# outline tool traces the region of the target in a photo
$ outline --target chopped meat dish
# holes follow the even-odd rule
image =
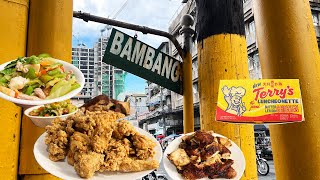
[[[200,179],[206,177],[210,179],[221,178],[232,179],[236,177],[237,173],[232,167],[234,161],[230,158],[231,152],[228,148],[232,146],[231,141],[225,138],[212,136],[213,132],[196,131],[195,133],[183,137],[178,149],[171,153],[167,155],[167,158],[176,166],[177,170],[182,176],[184,178],[190,180]]]
[[[46,126],[47,134],[45,142],[48,147],[49,157],[51,161],[59,161],[67,158],[67,162],[74,167],[78,175],[83,178],[90,178],[98,171],[102,172],[107,171],[111,171],[130,172],[157,169],[159,166],[159,162],[153,159],[155,155],[155,149],[156,143],[145,136],[137,132],[133,125],[125,120],[117,120],[124,117],[122,110],[114,111],[103,107],[113,102],[109,98],[99,97],[105,100],[99,100],[89,105],[85,105],[83,109],[75,114],[71,115],[65,120],[57,118],[53,121],[52,125]],[[108,103],[100,102],[108,100]]]

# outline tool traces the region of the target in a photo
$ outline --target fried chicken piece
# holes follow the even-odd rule
[[[92,144],[91,144],[94,151],[99,153],[103,153],[107,148],[109,144],[110,138],[111,140],[112,132],[114,131],[105,131],[99,134],[95,134],[92,138]]]
[[[47,126],[46,129],[47,134],[45,138],[45,143],[48,147],[49,157],[49,159],[53,161],[57,161],[65,159],[67,152],[68,140],[68,136],[66,132],[65,131],[66,123],[62,120],[59,118],[55,118],[57,119],[53,120],[52,124]]]
[[[180,149],[180,148],[175,151],[167,155],[168,159],[179,169],[180,169],[180,167],[184,166],[190,163],[190,159],[188,155],[187,154],[184,149]]]
[[[138,134],[133,135],[132,137],[132,141],[136,151],[136,156],[140,159],[145,160],[143,159],[153,158],[155,154],[154,148],[156,145],[156,143],[150,139],[143,135],[141,135],[137,133]]]
[[[113,132],[113,137],[117,139],[122,139],[131,135],[135,135],[137,133],[133,125],[129,122],[125,120],[120,120]]]
[[[133,172],[147,170],[151,170],[159,168],[159,162],[156,160],[143,160],[126,157],[126,158],[123,159],[121,165],[120,163],[119,171],[126,172]]]
[[[133,149],[133,144],[131,143],[129,139],[125,138],[122,140],[122,142],[123,144],[129,153],[129,155],[134,155],[136,153],[134,147]]]
[[[119,102],[110,99],[109,106],[106,105],[107,100],[103,100],[94,106],[102,109],[106,108],[111,108],[107,111],[96,111],[92,112],[83,107],[84,111],[80,111],[70,116],[64,121],[58,121],[52,126],[47,128],[48,136],[46,139],[49,151],[49,156],[52,156],[51,160],[57,160],[64,159],[66,155],[69,164],[73,165],[76,171],[81,177],[88,178],[93,176],[96,171],[122,171],[126,172],[135,171],[140,171],[148,169],[154,169],[159,167],[159,163],[155,160],[150,160],[149,158],[154,156],[155,152],[153,149],[155,147],[156,143],[144,136],[139,134],[131,124],[127,121],[122,120],[118,122],[117,119],[124,117],[124,114],[112,111],[112,108],[118,109],[122,107]]]
[[[70,150],[67,152],[67,160],[68,164],[69,164],[73,166],[74,166],[74,164],[76,161],[74,157],[75,156],[75,152]]]
[[[69,150],[70,149],[72,151],[80,151],[85,152],[89,150],[90,148],[89,146],[91,141],[89,136],[85,134],[79,132],[75,132],[70,138]]]
[[[76,163],[75,157],[74,157],[77,152],[83,153],[88,151],[91,149],[90,144],[91,141],[90,140],[89,136],[88,136],[85,134],[78,132],[76,132],[70,137],[69,150],[67,154],[67,161],[70,165],[74,165],[75,161]]]
[[[187,164],[188,165],[182,167],[182,170],[177,171],[185,178],[189,180],[201,179],[202,178],[206,177],[206,173],[205,173],[203,168],[194,164],[191,163]]]
[[[122,163],[123,159],[129,155],[129,150],[125,144],[121,141],[115,140],[116,139],[111,139],[109,143],[109,145],[106,151],[105,152],[106,156],[103,164],[101,167],[101,171],[118,171],[119,169],[120,164]]]
[[[57,144],[50,144],[48,145],[49,159],[56,162],[57,161],[59,161],[65,159],[66,155],[66,151],[65,148],[60,148],[62,147],[57,146]]]
[[[99,117],[95,117],[96,119],[96,128],[94,133],[92,137],[92,147],[95,152],[102,153],[107,149],[110,140],[111,140],[114,129],[116,125],[116,123],[117,122],[105,120],[109,118],[104,117],[109,115],[105,114],[96,115]],[[98,116],[101,116],[105,118],[101,118]]]
[[[95,129],[96,123],[92,116],[77,116],[74,120],[74,130],[79,132],[84,133],[90,136],[92,135]]]
[[[79,176],[83,178],[89,178],[93,176],[95,172],[99,170],[101,165],[103,164],[104,159],[104,155],[91,151],[90,151],[86,153],[78,153],[77,156],[77,160],[74,164],[74,167]]]

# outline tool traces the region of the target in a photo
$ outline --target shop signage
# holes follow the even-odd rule
[[[118,30],[113,29],[111,33],[110,38],[107,45],[103,59],[103,63],[104,62],[119,68],[162,86],[177,93],[182,94],[182,78],[181,74],[182,62],[178,60],[173,58],[157,49],[150,46]]]
[[[261,80],[221,80],[220,82],[217,107],[216,112],[216,120],[221,121],[239,123],[277,123],[296,122],[300,122],[304,120],[302,101],[300,89],[299,80],[295,79],[265,79]]]

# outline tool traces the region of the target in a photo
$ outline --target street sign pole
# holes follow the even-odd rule
[[[192,37],[195,31],[192,28],[194,21],[193,17],[190,15],[184,15],[181,20],[181,24],[182,28],[179,32],[183,35],[184,41],[184,51],[185,51],[183,59],[183,94],[184,98],[183,109],[183,119],[184,133],[189,133],[194,131],[194,116],[193,97],[192,66],[192,58],[191,51],[192,41]]]

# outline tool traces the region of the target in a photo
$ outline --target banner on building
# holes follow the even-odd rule
[[[148,45],[118,30],[113,29],[111,33],[110,38],[107,45],[103,59],[103,63],[104,62],[119,68],[150,81],[177,93],[182,94],[182,62],[164,53],[159,50]]]
[[[217,107],[216,112],[216,120],[220,121],[238,123],[276,123],[299,122],[304,120],[303,108],[299,80],[295,79],[265,79],[261,80],[221,80],[220,82]]]

